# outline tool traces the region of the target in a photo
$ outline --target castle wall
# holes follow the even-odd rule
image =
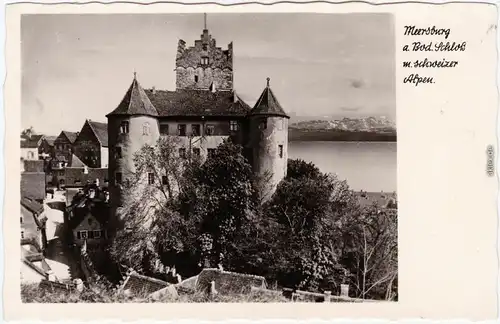
[[[213,82],[217,90],[231,90],[233,87],[233,71],[227,68],[223,69],[218,68],[204,67],[176,67],[176,85],[177,89],[208,89]]]
[[[249,148],[252,153],[252,166],[255,174],[262,177],[269,177],[268,181],[264,181],[268,184],[263,190],[264,199],[269,198],[275,190],[280,181],[286,176],[288,153],[288,119],[281,117],[251,117],[249,123],[250,135],[249,144]],[[265,120],[267,125],[264,129],[261,124]],[[282,147],[282,154],[280,157],[280,144]]]

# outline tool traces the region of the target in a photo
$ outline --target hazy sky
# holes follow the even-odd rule
[[[219,46],[226,48],[231,40],[234,44],[234,86],[237,92],[248,104],[253,105],[265,86],[267,77],[271,77],[271,87],[286,111],[296,115],[379,116],[395,117],[395,56],[393,24],[391,14],[208,14],[208,30]],[[22,128],[32,126],[40,133],[56,135],[62,130],[78,131],[86,118],[106,122],[105,116],[118,105],[133,79],[134,69],[142,87],[175,90],[175,58],[178,39],[184,39],[188,46],[194,46],[194,39],[199,39],[203,28],[203,14],[107,15],[76,15],[25,15],[22,19]]]

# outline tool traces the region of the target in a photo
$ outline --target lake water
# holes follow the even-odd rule
[[[298,141],[296,142],[289,142],[288,153],[290,159],[299,158],[309,162],[313,162],[322,172],[329,173],[335,173],[341,179],[347,181],[351,189],[378,192],[382,190],[386,192],[391,192],[396,191],[397,185],[397,143],[393,142],[318,142],[311,141],[303,142]]]

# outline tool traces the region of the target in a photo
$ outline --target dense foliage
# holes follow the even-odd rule
[[[387,299],[397,299],[397,214],[377,206],[363,209],[345,181],[341,181],[331,174],[324,174],[314,165],[301,160],[289,160],[287,176],[278,186],[277,190],[268,201],[260,201],[258,179],[254,179],[251,167],[241,153],[243,148],[226,141],[202,164],[192,156],[180,157],[175,154],[174,144],[163,139],[156,147],[144,147],[136,156],[136,169],[131,186],[127,190],[137,192],[145,173],[154,173],[158,180],[140,195],[128,200],[124,209],[127,230],[118,234],[111,249],[114,259],[146,274],[163,276],[166,269],[176,268],[178,273],[188,277],[198,273],[202,267],[223,265],[224,269],[264,276],[268,282],[277,286],[313,291],[340,291],[340,284],[350,284],[352,297]]]

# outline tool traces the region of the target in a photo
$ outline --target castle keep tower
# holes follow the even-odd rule
[[[205,16],[205,25],[200,39],[195,41],[194,47],[186,48],[186,42],[179,39],[176,60],[176,89],[199,89],[207,90],[212,87],[217,90],[233,90],[233,46],[231,41],[226,51],[216,45],[216,40],[210,35],[206,25],[206,13]]]
[[[135,168],[133,158],[135,153],[139,151],[145,144],[151,145],[155,145],[160,136],[158,121],[158,113],[138,81],[134,72],[134,78],[128,90],[120,103],[116,109],[107,115],[108,121],[109,161],[108,167],[109,177],[109,184],[111,211],[112,215],[116,215],[116,210],[127,197],[124,197],[123,186]]]
[[[252,110],[248,113],[249,125],[249,140],[248,145],[251,152],[250,160],[255,174],[259,176],[266,185],[263,189],[262,195],[265,201],[274,193],[278,184],[286,175],[287,170],[288,148],[288,123],[289,117],[284,111],[270,88],[270,79],[267,77],[267,85]]]

